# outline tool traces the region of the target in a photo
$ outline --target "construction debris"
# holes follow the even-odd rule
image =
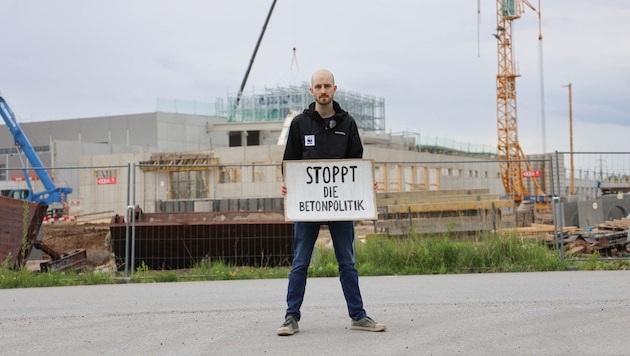
[[[585,257],[594,253],[598,253],[601,257],[630,257],[630,218],[623,218],[606,221],[598,225],[594,228],[578,229],[575,227],[568,227],[559,235],[560,239],[559,241],[564,247],[564,252],[565,256],[580,257]],[[554,243],[553,225],[548,225],[550,230],[546,231],[544,239],[549,243]],[[532,226],[533,229],[542,230],[541,226],[536,227]],[[518,230],[520,232],[525,228],[522,228]]]
[[[40,263],[40,270],[50,272],[74,269],[80,269],[86,265],[87,261],[87,254],[85,249],[77,249],[65,254],[60,253],[56,251],[50,246],[45,244],[41,241],[35,241],[34,246],[50,256],[53,260],[45,261]]]
[[[563,231],[558,233],[559,237],[558,244],[564,247],[565,256],[578,257],[585,257],[593,254],[597,252],[602,257],[630,257],[630,217],[628,218],[616,219],[603,222],[594,228],[582,229],[573,226],[563,227]],[[553,224],[533,224],[527,227],[521,227],[515,230],[520,238],[529,238],[542,240],[550,246],[555,246],[556,244]]]

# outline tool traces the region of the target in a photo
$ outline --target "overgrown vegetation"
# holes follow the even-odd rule
[[[494,236],[482,236],[472,240],[461,240],[450,238],[448,234],[427,236],[413,235],[395,238],[376,235],[370,236],[365,243],[358,242],[356,252],[356,265],[361,276],[475,273],[507,272],[560,271],[568,269],[569,265],[558,259],[557,253],[544,244],[531,240],[521,240],[516,235]],[[0,288],[15,288],[126,283],[172,282],[194,280],[229,280],[287,278],[290,267],[257,267],[231,266],[220,261],[204,262],[186,270],[166,271],[151,271],[142,260],[131,278],[124,278],[121,273],[81,272],[67,272],[35,273],[24,270],[19,271],[11,270],[6,262],[0,268]],[[317,248],[314,254],[309,272],[310,277],[334,277],[338,275],[337,266],[333,249]],[[585,262],[572,262],[571,267],[583,270],[617,270],[630,268],[630,261],[625,260],[607,261],[598,260],[599,255],[594,255]]]

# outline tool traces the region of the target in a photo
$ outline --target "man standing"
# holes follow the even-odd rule
[[[387,327],[369,318],[364,309],[358,282],[358,273],[355,267],[354,234],[354,221],[331,221],[329,222],[294,222],[294,253],[292,267],[289,277],[285,321],[277,331],[278,335],[284,336],[291,335],[299,331],[298,323],[301,317],[300,309],[304,298],[308,268],[314,247],[322,224],[328,224],[339,269],[340,280],[351,321],[351,330],[384,331]],[[311,79],[310,91],[315,101],[302,113],[295,117],[290,126],[283,160],[331,159],[362,158],[363,148],[359,135],[357,125],[353,118],[333,100],[337,88],[333,75],[330,71],[322,69],[314,73]],[[282,195],[286,194],[287,186],[283,183],[281,189]]]

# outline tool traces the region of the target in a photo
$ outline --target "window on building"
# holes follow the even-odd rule
[[[242,146],[242,136],[241,131],[230,131],[228,135],[229,135],[229,147],[237,147]]]
[[[7,174],[6,165],[4,164],[0,164],[0,181],[4,181],[7,180]]]
[[[248,131],[247,134],[247,146],[255,146],[260,145],[260,131]]]
[[[229,147],[238,147],[246,145],[247,146],[255,146],[260,145],[260,131],[230,131],[228,135],[229,135]],[[243,142],[243,136],[245,136],[245,142]]]

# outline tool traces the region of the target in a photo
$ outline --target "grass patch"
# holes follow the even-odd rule
[[[87,285],[110,284],[117,283],[117,280],[110,274],[95,272],[78,272],[74,271],[64,272],[51,272],[37,273],[24,270],[17,271],[8,269],[0,269],[0,289],[15,288],[38,287],[66,286]]]
[[[522,241],[513,236],[495,237],[485,237],[478,241],[459,241],[450,239],[445,235],[426,237],[413,235],[408,237],[392,239],[383,236],[379,237],[368,238],[365,244],[357,246],[357,268],[361,275],[402,275],[425,274],[447,274],[473,272],[513,272],[536,271],[565,270],[565,266],[549,248],[542,244],[535,242]]]
[[[502,236],[482,235],[472,239],[452,239],[448,234],[430,235],[431,236],[412,234],[406,237],[390,237],[378,235],[370,235],[365,243],[356,242],[356,266],[361,276],[477,273],[554,271],[563,271],[567,269],[568,264],[558,259],[557,253],[544,244],[533,240],[521,240],[515,235],[506,234]],[[142,261],[130,279],[124,278],[121,272],[112,273],[90,272],[30,272],[25,270],[17,271],[10,268],[6,262],[0,267],[0,289],[11,288],[109,284],[125,282],[144,283],[190,281],[188,280],[233,280],[287,278],[291,267],[261,267],[233,266],[221,261],[209,261],[200,263],[189,269],[169,271],[153,271]],[[309,272],[310,277],[338,277],[338,266],[332,249],[318,247],[315,250]],[[595,253],[585,261],[573,261],[570,265],[580,270],[611,270],[630,269],[630,260],[604,261]]]

